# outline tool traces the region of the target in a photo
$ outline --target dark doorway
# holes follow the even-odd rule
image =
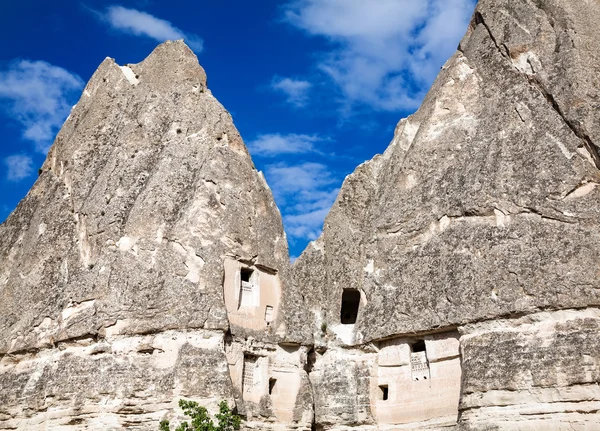
[[[277,380],[273,378],[270,378],[269,381],[269,395],[272,395],[273,389],[274,391],[275,385]]]
[[[344,289],[342,297],[341,310],[341,324],[355,324],[357,319],[361,296],[359,291],[354,289]]]
[[[241,268],[241,281],[244,282],[250,282],[251,277],[253,273],[253,270],[249,268]]]
[[[424,340],[420,340],[411,345],[411,349],[413,353],[421,352],[425,352],[426,350],[426,346]]]
[[[380,400],[384,400],[384,401],[388,400],[389,392],[388,385],[381,385],[380,387],[379,385],[380,393]]]
[[[252,281],[254,271],[251,269],[246,267],[242,267],[240,271],[240,287],[238,309],[245,307],[254,306],[254,298],[253,289],[254,287]]]

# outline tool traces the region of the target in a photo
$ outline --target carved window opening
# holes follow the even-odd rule
[[[340,318],[342,324],[355,324],[357,319],[361,296],[359,291],[355,289],[344,289],[342,297],[341,309],[341,313]]]
[[[241,268],[240,274],[241,276],[241,281],[244,282],[250,282],[254,271],[252,269],[248,268]]]
[[[430,373],[426,350],[426,346],[424,340],[420,340],[411,345],[411,372],[413,381],[429,380],[430,376]]]
[[[241,268],[240,273],[240,290],[239,303],[238,308],[250,306],[254,305],[254,270],[247,268]]]
[[[388,385],[380,385],[379,388],[379,399],[385,401],[387,401],[389,396],[389,390]]]
[[[254,373],[256,366],[256,357],[244,356],[243,380],[243,392],[251,392],[255,382],[254,379]]]
[[[269,395],[272,395],[274,389],[277,381],[275,378],[270,378],[269,381],[269,385],[268,392],[269,390]]]
[[[267,325],[270,325],[273,320],[273,316],[274,310],[273,306],[267,305],[265,309],[265,323],[266,321]]]
[[[426,345],[424,341],[425,340],[420,340],[411,345],[411,349],[413,353],[420,352],[426,352]]]

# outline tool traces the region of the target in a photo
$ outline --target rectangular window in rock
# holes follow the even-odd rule
[[[275,378],[270,378],[269,381],[269,395],[272,395],[274,389],[277,381]]]
[[[254,373],[256,365],[256,358],[252,357],[244,356],[243,380],[243,392],[251,392],[254,385]]]
[[[344,289],[342,297],[341,309],[341,313],[340,318],[342,324],[355,324],[357,319],[361,296],[359,291],[355,289]]]
[[[380,392],[379,393],[379,399],[384,401],[388,401],[389,391],[388,385],[380,385],[379,388]]]
[[[425,342],[421,340],[411,345],[411,372],[413,381],[419,381],[428,380],[430,377],[429,364],[427,358]]]
[[[267,305],[265,309],[265,323],[266,321],[268,325],[269,324],[273,321],[273,313],[274,311],[273,306]]]
[[[241,268],[240,275],[240,291],[239,308],[245,307],[252,306],[254,302],[254,295],[253,270],[249,268]]]

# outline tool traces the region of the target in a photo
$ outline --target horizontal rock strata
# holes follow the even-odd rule
[[[156,430],[161,419],[180,420],[179,398],[195,399],[214,413],[220,400],[227,399],[244,418],[244,429],[296,430],[594,430],[600,422],[599,278],[600,90],[600,2],[589,0],[480,0],[466,35],[444,67],[417,113],[399,122],[389,148],[348,175],[319,237],[291,267],[281,218],[264,178],[255,168],[230,116],[207,89],[206,77],[195,56],[182,42],[165,42],[140,64],[119,66],[107,58],[93,76],[55,142],[32,190],[0,228],[0,429],[35,430]]]
[[[280,354],[278,344],[286,340],[300,353],[299,341],[309,344],[302,327],[288,322],[298,321],[297,295],[285,288],[290,259],[281,219],[263,175],[257,172],[229,114],[207,90],[206,77],[194,54],[181,42],[165,42],[140,64],[119,66],[108,57],[94,74],[56,139],[34,187],[0,229],[0,429],[153,429],[176,405],[179,397],[196,398],[214,409],[222,398],[238,404],[239,412],[257,411],[276,420],[282,408],[268,399],[245,400],[234,370],[255,347],[246,341],[253,338],[267,346],[259,352],[269,367],[283,367],[296,377],[297,386],[285,402],[296,413],[283,415],[284,422],[295,422],[300,429],[312,423],[312,401],[304,396],[296,406],[296,396],[308,384],[303,362],[307,355]],[[272,294],[255,304],[239,303],[239,274],[242,269],[254,273],[251,287],[271,290]],[[233,262],[233,278],[224,286],[225,262]],[[225,290],[233,296],[233,309],[227,309]],[[239,344],[244,347],[230,352],[230,346]]]
[[[444,426],[466,430],[517,429],[591,429],[599,422],[597,386],[599,353],[595,349],[597,307],[600,300],[597,264],[600,260],[597,151],[599,81],[598,28],[591,21],[600,17],[600,5],[595,2],[481,0],[457,53],[444,66],[419,111],[399,123],[387,152],[360,166],[346,180],[324,226],[323,235],[309,247],[294,265],[294,289],[308,289],[307,308],[313,312],[315,343],[328,350],[314,387],[324,384],[319,375],[336,375],[337,395],[315,397],[316,422],[331,430],[374,427],[381,429],[439,429]],[[454,353],[460,366],[435,372],[437,351],[430,337],[448,337],[457,329],[460,334]],[[381,345],[390,342],[401,345],[394,366],[381,367]],[[407,394],[400,406],[411,406],[411,414],[403,414],[396,403],[400,394]],[[402,356],[411,356],[412,375],[403,371]],[[423,369],[430,374],[428,382],[414,380]],[[445,389],[457,385],[454,393],[435,386],[443,378]],[[454,414],[448,416],[442,406],[452,407]],[[348,348],[357,353],[348,357]]]

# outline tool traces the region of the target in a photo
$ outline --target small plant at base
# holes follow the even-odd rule
[[[240,416],[236,415],[230,410],[227,402],[222,400],[219,406],[219,414],[215,415],[218,421],[217,431],[232,431],[240,429],[241,420]]]
[[[183,411],[185,415],[191,418],[191,425],[187,422],[181,423],[174,431],[234,431],[240,429],[241,418],[232,412],[228,405],[227,401],[222,401],[219,405],[219,413],[215,415],[219,424],[216,426],[208,414],[207,410],[204,406],[199,406],[197,402],[192,401],[180,400],[178,405]],[[170,424],[168,420],[162,420],[159,425],[159,431],[170,431]]]

